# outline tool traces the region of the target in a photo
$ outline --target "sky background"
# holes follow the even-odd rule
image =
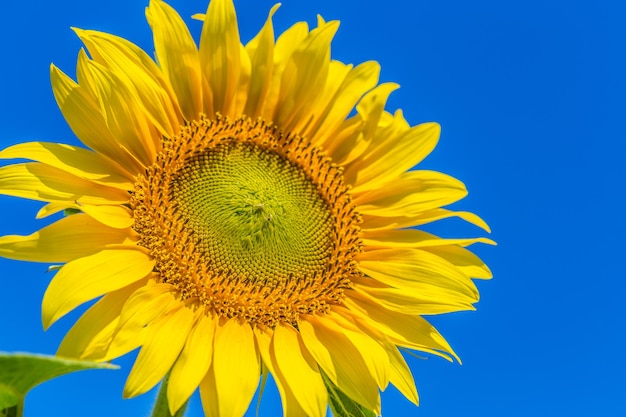
[[[482,296],[476,311],[431,318],[463,360],[462,366],[435,357],[424,360],[408,357],[422,400],[417,409],[391,387],[382,396],[385,417],[404,416],[432,417],[625,416],[624,298],[626,293],[624,196],[626,188],[625,137],[626,3],[618,1],[507,1],[421,0],[380,2],[371,0],[284,1],[274,19],[277,34],[299,19],[315,22],[316,14],[343,22],[333,44],[333,58],[352,64],[374,59],[382,64],[381,81],[397,81],[402,87],[391,96],[388,111],[401,107],[410,124],[436,120],[443,126],[439,145],[420,167],[449,173],[465,182],[470,195],[452,207],[478,213],[491,225],[498,247],[478,246],[474,249],[493,270],[495,279],[478,283]],[[77,143],[58,110],[49,85],[49,66],[51,62],[73,75],[80,43],[69,26],[102,30],[128,38],[151,52],[151,35],[143,13],[148,0],[109,0],[105,2],[33,0],[3,4],[0,31],[0,147],[31,140]],[[88,371],[65,376],[34,389],[27,398],[25,417],[48,415],[83,416],[148,416],[156,391],[131,400],[121,400],[122,388],[135,356],[131,354],[114,362],[123,368],[117,371]],[[44,266],[0,259],[0,351],[26,351],[52,354],[80,312],[69,315],[44,333],[40,320],[40,302],[50,277]],[[41,204],[0,196],[0,235],[30,233],[43,225],[33,219]],[[242,39],[245,43],[260,29],[274,0],[235,0]],[[478,229],[451,220],[430,228],[446,236],[466,237],[482,234]],[[205,0],[177,0],[171,2],[185,18],[206,9]],[[262,416],[279,416],[280,402],[274,388],[269,388],[261,406]],[[192,398],[187,417],[202,416],[198,395]],[[188,18],[193,32],[198,36],[201,24]]]

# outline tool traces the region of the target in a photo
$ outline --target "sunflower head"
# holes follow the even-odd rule
[[[129,397],[148,391],[169,373],[168,400],[173,414],[199,386],[206,416],[243,416],[264,372],[272,374],[281,395],[285,416],[325,416],[330,394],[380,415],[380,393],[390,382],[417,405],[415,384],[400,349],[418,350],[451,359],[456,353],[423,316],[472,309],[479,295],[471,278],[491,278],[489,268],[466,247],[476,242],[493,243],[485,238],[444,239],[421,230],[420,226],[449,217],[459,217],[488,231],[486,224],[476,215],[442,208],[466,196],[464,183],[444,174],[415,168],[435,148],[440,128],[435,122],[411,126],[400,111],[390,113],[384,109],[395,84],[378,84],[379,65],[373,61],[354,66],[330,59],[330,45],[339,23],[320,20],[314,29],[300,21],[276,38],[271,22],[276,6],[255,38],[242,45],[232,0],[212,0],[203,19],[199,46],[176,11],[161,0],[151,0],[146,14],[154,35],[154,59],[129,41],[106,33],[75,29],[87,49],[78,54],[77,82],[52,65],[52,87],[61,111],[84,147],[42,142],[21,143],[0,151],[0,158],[31,160],[0,167],[0,193],[46,202],[37,216],[44,217],[65,210],[68,214],[28,236],[0,236],[0,257],[61,264],[43,299],[43,322],[46,327],[83,303],[98,298],[69,331],[58,350],[60,355],[107,361],[141,347],[123,393]]]

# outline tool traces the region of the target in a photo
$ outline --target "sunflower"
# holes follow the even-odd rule
[[[422,316],[472,309],[479,293],[471,278],[491,278],[489,268],[465,246],[478,242],[493,243],[486,238],[442,239],[416,227],[455,216],[489,231],[477,215],[441,208],[466,196],[464,183],[442,173],[411,169],[434,149],[441,129],[434,122],[410,126],[400,112],[386,112],[386,100],[397,84],[378,84],[379,64],[370,61],[354,67],[330,59],[330,46],[339,22],[319,20],[315,29],[299,21],[275,39],[272,23],[273,8],[260,32],[245,45],[241,44],[233,0],[212,0],[206,13],[195,17],[204,22],[198,47],[178,12],[160,0],[151,0],[146,15],[153,32],[156,60],[125,39],[97,31],[74,29],[86,48],[78,53],[77,83],[53,65],[50,76],[56,100],[71,129],[86,147],[44,142],[21,143],[0,151],[0,158],[30,160],[0,167],[0,193],[45,202],[37,218],[66,213],[32,235],[0,237],[0,255],[12,259],[60,264],[43,298],[42,313],[45,329],[81,304],[98,299],[79,319],[60,344],[58,355],[108,361],[141,347],[124,389],[126,398],[145,393],[169,374],[167,394],[172,414],[199,388],[206,416],[243,416],[258,386],[261,375],[272,374],[281,396],[285,416],[325,416],[331,386],[364,408],[381,414],[380,393],[391,383],[411,401],[419,403],[414,381],[400,350],[410,349],[458,360],[450,345]]]

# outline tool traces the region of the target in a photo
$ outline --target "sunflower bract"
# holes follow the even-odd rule
[[[50,283],[42,304],[45,328],[85,302],[98,299],[75,324],[61,344],[58,354],[106,362],[141,347],[124,389],[124,396],[136,396],[154,387],[169,371],[168,400],[173,414],[199,386],[206,416],[242,417],[258,387],[262,369],[270,371],[282,396],[284,416],[325,416],[328,397],[323,377],[361,406],[381,414],[380,393],[390,382],[417,405],[418,399],[412,375],[398,348],[414,349],[451,359],[457,357],[446,341],[422,316],[472,309],[479,295],[471,278],[491,278],[490,270],[466,246],[479,242],[494,243],[485,238],[443,239],[417,227],[446,217],[458,217],[489,231],[477,215],[442,208],[463,198],[467,192],[462,182],[441,173],[414,169],[436,146],[440,126],[430,122],[410,127],[399,110],[393,114],[383,109],[396,84],[378,84],[379,65],[373,61],[354,66],[330,60],[330,46],[339,23],[320,20],[315,29],[300,21],[276,37],[272,24],[273,8],[258,35],[242,46],[232,0],[212,0],[205,15],[198,48],[183,19],[162,0],[152,0],[146,13],[154,35],[155,59],[127,40],[106,33],[75,29],[87,49],[78,54],[77,82],[52,65],[51,74],[53,92],[66,121],[85,147],[39,142],[17,144],[0,152],[0,158],[31,160],[0,167],[0,193],[44,202],[39,218],[67,210],[74,212],[30,235],[0,237],[0,256],[12,259],[63,264]]]

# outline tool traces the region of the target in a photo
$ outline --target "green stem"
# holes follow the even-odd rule
[[[167,397],[167,389],[169,378],[169,374],[167,374],[161,383],[156,401],[152,412],[151,417],[183,417],[187,406],[187,402],[181,406],[179,410],[173,415],[170,412]]]

